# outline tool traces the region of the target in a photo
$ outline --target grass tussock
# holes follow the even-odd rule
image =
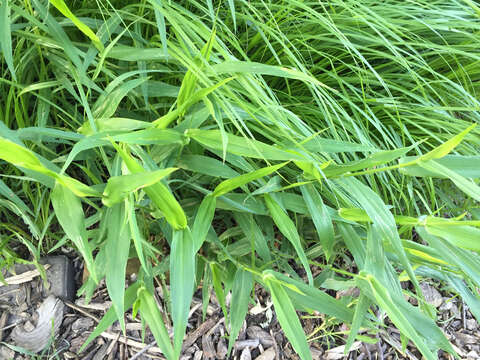
[[[369,312],[384,311],[406,339],[410,339],[426,359],[437,359],[437,351],[455,352],[435,322],[435,312],[422,295],[418,279],[434,277],[462,297],[478,320],[480,276],[479,145],[480,93],[480,8],[472,1],[375,1],[335,0],[327,2],[305,1],[104,1],[16,0],[0,4],[0,262],[4,267],[27,257],[34,262],[42,255],[67,245],[77,248],[91,276],[78,293],[90,297],[101,279],[105,279],[113,305],[88,342],[118,318],[123,327],[123,311],[133,306],[145,320],[168,359],[179,358],[192,296],[201,283],[205,302],[213,288],[230,327],[230,349],[245,317],[254,284],[259,283],[271,293],[278,320],[292,345],[302,359],[311,359],[305,334],[295,311],[316,311],[351,325],[347,349],[363,327],[373,334],[381,324]],[[172,343],[153,297],[153,278],[169,279],[174,338]],[[347,281],[360,289],[360,296],[347,303],[329,296],[326,291]],[[137,282],[125,290],[125,271],[128,258],[138,257],[141,267]],[[418,300],[418,307],[406,301],[399,281],[409,281]],[[232,308],[225,307],[225,295],[232,291]],[[345,257],[354,262],[350,272],[343,268]],[[323,271],[314,279],[312,266]]]

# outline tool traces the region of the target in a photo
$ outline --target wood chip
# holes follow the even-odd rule
[[[102,332],[101,335],[102,337],[113,340],[117,339],[118,342],[123,344],[124,345],[130,346],[138,349],[142,349],[148,345],[142,343],[128,338],[122,335],[114,334],[107,332]],[[160,348],[159,348],[155,346],[151,346],[147,351],[147,353],[158,355],[162,355],[163,353]],[[120,351],[121,349],[123,347],[120,347]]]
[[[247,348],[244,348],[240,356],[240,360],[251,360],[251,352],[249,348],[250,347],[245,347]]]
[[[257,357],[256,358],[255,360],[271,360],[275,359],[276,353],[275,354],[275,349],[272,347],[269,348]]]
[[[437,308],[442,304],[443,300],[441,295],[438,290],[437,290],[432,286],[426,282],[420,282],[420,287],[427,303]]]
[[[342,345],[331,349],[327,351],[326,350],[325,357],[323,357],[327,360],[338,360],[346,358],[344,354],[345,346],[346,345]],[[359,349],[361,345],[361,341],[357,341],[352,344],[352,345],[349,352],[354,351]]]
[[[223,337],[220,337],[220,338],[217,344],[217,350],[216,355],[217,353],[217,359],[221,359],[221,360],[225,359],[228,351],[225,340]]]
[[[53,330],[55,335],[57,335],[63,319],[64,305],[62,301],[53,296],[48,296],[43,302],[37,310],[39,317],[36,327],[31,331],[27,332],[19,326],[15,327],[12,332],[11,336],[17,345],[33,352],[38,352],[44,349],[51,339],[52,329],[52,321],[53,323]]]
[[[108,343],[106,343],[101,346],[101,347],[95,354],[92,360],[103,360],[107,353],[108,345]]]
[[[107,354],[110,355],[112,353],[114,348],[118,341],[121,334],[120,332],[119,332],[116,338],[112,340],[107,350]]]
[[[247,334],[250,339],[258,339],[262,345],[266,347],[270,347],[273,346],[273,340],[270,334],[258,326],[251,326],[246,329]]]
[[[252,315],[257,315],[269,309],[273,304],[273,302],[268,301],[266,307],[262,307],[259,301],[257,299],[257,304],[249,310],[249,313]]]
[[[258,347],[260,343],[259,339],[247,339],[249,340],[236,341],[234,346],[235,350],[239,350],[238,351],[245,349],[244,348],[248,347],[253,349]]]
[[[213,328],[216,323],[218,319],[218,317],[213,317],[208,319],[199,326],[193,332],[189,333],[183,344],[183,350],[186,350],[196,342],[198,338],[202,336],[211,329]]]
[[[202,336],[202,342],[203,358],[206,359],[215,359],[216,355],[216,351],[213,344],[211,336],[210,335],[206,334]]]
[[[195,352],[194,357],[193,359],[196,360],[201,360],[203,355],[203,351],[199,350]]]
[[[41,275],[37,268],[33,270],[27,271],[17,275],[12,276],[5,278],[5,281],[7,285],[16,285],[28,282]],[[47,264],[48,265],[44,265],[44,269],[46,270],[51,266]],[[4,282],[0,283],[0,287],[5,286],[7,286],[3,283]]]
[[[8,319],[8,313],[7,311],[3,311],[0,317],[0,342],[1,342],[3,338],[3,334],[4,328]]]
[[[91,302],[87,304],[85,303],[85,299],[82,298],[75,301],[75,305],[76,305],[80,307],[93,310],[106,311],[111,308],[112,304],[111,301],[106,301],[102,303],[96,302]]]

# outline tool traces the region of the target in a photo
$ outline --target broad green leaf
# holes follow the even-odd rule
[[[146,171],[142,172],[119,176],[110,177],[104,190],[102,200],[103,204],[109,207],[124,200],[129,194],[138,190],[155,184],[176,170],[176,168],[168,168],[150,172]]]
[[[327,261],[328,261],[333,254],[334,238],[334,231],[332,221],[319,193],[315,188],[313,184],[308,184],[301,187],[302,194],[319,237],[321,245],[324,249]]]
[[[361,160],[351,162],[339,165],[335,164],[331,164],[323,170],[325,177],[337,177],[347,173],[369,168],[372,168],[389,163],[403,156],[413,148],[413,146],[409,147],[396,149],[395,150],[379,151],[374,153],[370,155],[366,158]]]
[[[93,250],[89,245],[85,224],[85,218],[80,199],[71,191],[63,185],[57,183],[51,193],[51,197],[52,205],[58,220],[68,238],[74,243],[84,260],[91,277],[92,277],[96,283],[98,280],[94,264],[92,252]]]
[[[219,303],[224,314],[225,318],[228,318],[227,313],[225,301],[225,294],[222,285],[222,279],[220,270],[218,264],[214,263],[210,263],[210,266],[212,277],[213,286],[216,294],[217,299]]]
[[[157,48],[141,48],[129,46],[121,45],[117,45],[112,48],[107,54],[107,58],[111,58],[123,61],[135,62],[138,61],[165,61],[171,59],[168,55],[166,55],[161,51]]]
[[[285,288],[296,309],[299,310],[314,310],[344,320],[342,321],[351,322],[353,317],[353,311],[340,301],[320,290],[278,272],[269,271],[279,280],[288,285],[292,286],[297,290],[290,289],[287,285]]]
[[[230,311],[230,328],[228,352],[230,352],[238,335],[247,314],[250,295],[253,285],[253,276],[251,272],[239,268],[236,272],[233,284]]]
[[[480,299],[469,289],[465,283],[462,278],[456,276],[448,273],[445,273],[446,277],[452,286],[460,295],[462,299],[466,302],[469,307],[469,309],[478,321],[480,321]]]
[[[316,136],[301,144],[303,148],[309,151],[316,152],[334,153],[349,152],[369,152],[378,151],[378,149],[370,146],[343,141],[335,140]]]
[[[480,201],[480,188],[477,184],[472,181],[467,179],[453,171],[444,166],[439,164],[434,161],[429,161],[428,163],[424,162],[420,162],[419,165],[420,166],[428,171],[435,172],[439,174],[442,174],[447,177],[462,191],[469,196],[478,201]]]
[[[206,44],[203,47],[199,55],[196,56],[192,63],[195,68],[189,68],[184,77],[181,85],[177,100],[178,107],[182,107],[193,95],[197,84],[198,78],[196,74],[202,71],[204,67],[204,61],[208,61],[210,57],[212,47],[214,43],[216,32],[215,27],[210,35],[210,37]]]
[[[183,340],[185,333],[188,320],[188,316],[193,294],[195,281],[195,256],[193,239],[189,229],[188,228],[181,230],[174,230],[171,247],[170,268],[171,309],[174,328],[174,347],[176,359],[180,356]]]
[[[148,145],[153,144],[161,145],[178,144],[182,144],[182,134],[176,131],[167,129],[162,130],[154,128],[148,128],[148,129],[136,131],[127,131],[123,130],[111,131],[101,133],[97,133],[93,135],[84,137],[74,145],[68,156],[62,169],[63,173],[79,153],[94,148],[104,146],[112,146],[111,141],[120,142],[128,144]]]
[[[192,230],[192,235],[194,246],[194,253],[196,253],[201,247],[206,238],[214,217],[216,205],[216,198],[210,194],[205,196],[200,205],[197,212],[194,222]]]
[[[49,0],[51,4],[57,8],[62,14],[72,21],[77,28],[88,37],[89,37],[97,49],[101,52],[104,48],[103,45],[97,35],[86,25],[74,15],[63,0]]]
[[[244,234],[249,238],[253,237],[254,242],[255,246],[255,250],[262,259],[267,262],[271,261],[271,254],[270,250],[268,246],[267,240],[263,234],[261,229],[251,214],[248,213],[234,212],[234,218],[241,228]]]
[[[9,140],[0,137],[0,158],[14,165],[43,173],[50,176],[51,171],[42,165],[40,161],[32,151]]]
[[[0,7],[0,49],[5,60],[8,68],[14,81],[17,81],[16,76],[13,60],[12,47],[11,28],[12,22],[11,22],[9,2],[10,1],[6,0],[1,2]]]
[[[438,357],[432,353],[431,348],[439,348],[451,353],[455,353],[452,347],[445,336],[432,319],[429,318],[423,314],[415,307],[410,304],[402,297],[396,298],[392,298],[386,288],[381,284],[371,275],[366,275],[366,279],[369,284],[373,295],[378,304],[385,310],[392,321],[401,332],[405,336],[412,340],[426,359],[435,359]]]
[[[97,325],[94,330],[89,336],[83,344],[79,350],[79,353],[82,353],[85,348],[97,337],[101,335],[101,333],[107,330],[117,319],[117,315],[114,307],[110,307]],[[137,296],[137,292],[139,288],[139,283],[135,282],[130,286],[126,289],[125,294],[124,301],[123,312],[127,311],[133,304]]]
[[[221,196],[229,192],[250,182],[268,175],[276,171],[287,164],[289,162],[285,162],[280,164],[272,166],[265,167],[258,170],[229,179],[222,181],[214,190],[212,195],[216,197]]]
[[[447,240],[452,244],[461,248],[475,251],[480,252],[480,229],[474,227],[468,226],[444,226],[428,225],[428,221],[425,227],[428,233],[436,236],[441,237]]]
[[[59,183],[63,185],[73,192],[76,195],[81,197],[90,196],[97,196],[100,194],[91,188],[75,179],[72,178],[65,175],[58,174],[42,164],[36,155],[32,151],[9,140],[0,138],[0,158],[14,165],[22,168],[40,173],[54,179]]]
[[[310,284],[313,284],[313,279],[309,264],[302,246],[300,238],[295,225],[288,215],[271,195],[265,194],[265,201],[273,220],[279,229],[282,234],[290,241],[299,257],[302,264],[307,274],[308,280]]]
[[[123,310],[125,287],[126,268],[127,264],[130,247],[130,240],[131,238],[130,229],[126,221],[127,217],[125,210],[125,205],[123,204],[117,204],[107,211],[107,238],[105,246],[107,254],[109,254],[106,258],[106,285],[115,310],[122,329],[125,333],[124,311]]]
[[[251,139],[230,134],[227,134],[228,141],[226,151],[230,153],[241,156],[259,159],[284,161],[293,160],[306,160],[299,155],[285,151],[270,145]],[[222,135],[219,130],[211,130],[189,129],[186,135],[208,148],[216,150],[223,151]]]
[[[239,173],[220,161],[211,157],[199,155],[183,155],[179,160],[179,162],[175,164],[180,168],[209,176],[213,176],[223,178],[232,178],[240,175]]]
[[[126,132],[141,129],[151,128],[151,123],[143,121],[128,118],[114,117],[109,118],[97,118],[94,122],[97,128],[96,132],[91,128],[90,122],[87,121],[82,124],[82,126],[77,129],[78,133],[88,136],[92,137],[101,132],[106,134],[103,135],[114,135],[115,131],[121,132],[122,131]],[[98,136],[95,138],[99,138],[102,136]]]
[[[102,94],[97,101],[94,108],[93,113],[96,119],[106,118],[110,118],[116,111],[120,103],[125,96],[134,89],[139,86],[143,83],[149,79],[145,78],[141,78],[139,79],[130,80],[124,83],[119,86],[114,90],[107,94]],[[99,123],[99,130],[103,128]],[[102,121],[97,120],[97,124]]]
[[[266,284],[271,294],[276,314],[283,331],[294,349],[302,360],[311,360],[312,358],[305,334],[301,324],[297,316],[291,300],[283,287],[277,281],[272,281],[273,275],[268,273],[263,276]]]
[[[175,360],[179,358],[175,353],[170,340],[167,330],[163,321],[163,317],[153,296],[143,287],[139,292],[141,318],[146,321],[160,349],[168,360]]]
[[[435,160],[435,162],[466,178],[480,178],[480,156],[471,156],[449,155]],[[427,170],[424,165],[422,167],[419,164],[401,168],[398,170],[405,175],[419,177],[427,177],[448,178],[445,174]],[[417,160],[419,157],[407,157],[399,159],[399,164],[408,163]],[[425,161],[423,165],[431,163],[429,161]]]
[[[137,254],[139,260],[143,269],[147,275],[150,275],[149,270],[147,266],[147,261],[143,249],[143,242],[145,242],[138,226],[137,220],[137,216],[135,212],[135,208],[133,196],[131,194],[129,200],[126,204],[126,209],[130,231],[134,244]]]
[[[184,229],[187,225],[187,220],[182,208],[168,188],[161,182],[156,183],[143,189],[144,191],[163,214],[171,226],[175,229]],[[140,173],[145,171],[143,167],[129,154],[114,143],[113,144],[119,154],[122,158],[131,173]]]
[[[383,310],[385,310],[392,321],[401,332],[414,342],[424,357],[429,360],[434,360],[438,357],[434,355],[427,345],[422,337],[417,331],[414,324],[410,322],[403,311],[396,304],[385,287],[381,284],[371,275],[367,275],[366,279],[370,286],[370,288],[377,302]]]
[[[187,110],[193,105],[200,101],[206,97],[217,89],[221,87],[233,79],[234,78],[228,78],[221,81],[216,84],[206,88],[200,90],[196,92],[185,102],[180,106],[154,121],[153,125],[161,129],[167,128],[169,124],[179,117],[184,115]]]
[[[418,160],[425,161],[442,158],[452,151],[453,149],[461,143],[467,134],[477,126],[477,124],[472,124],[467,128],[460,133],[454,136],[436,148],[425,154],[419,157]]]
[[[360,294],[357,305],[356,306],[354,315],[352,323],[350,327],[350,332],[348,336],[347,340],[345,344],[344,355],[348,354],[351,347],[356,338],[362,324],[370,306],[370,300],[364,294]]]
[[[300,80],[309,83],[321,86],[325,86],[325,85],[313,77],[300,71],[283,67],[263,64],[261,63],[241,61],[227,61],[211,66],[216,73],[234,73],[267,75]]]
[[[361,206],[366,212],[375,225],[379,236],[386,241],[392,246],[402,265],[407,272],[418,293],[421,294],[418,282],[410,262],[407,257],[397,230],[395,220],[393,216],[378,194],[355,178],[345,178],[337,181],[344,191],[352,196]],[[381,269],[379,271],[383,272],[385,270]]]
[[[445,261],[450,264],[457,266],[459,270],[466,274],[475,282],[477,287],[480,287],[480,258],[473,252],[456,247],[448,241],[427,232],[424,226],[416,226],[416,230],[423,240],[427,241],[429,245],[438,251],[438,255]]]

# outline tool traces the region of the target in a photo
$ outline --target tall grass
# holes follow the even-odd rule
[[[296,311],[316,311],[351,325],[347,341],[347,350],[362,327],[374,334],[382,325],[373,314],[378,307],[418,348],[426,359],[437,359],[437,350],[455,352],[435,322],[435,310],[425,301],[418,284],[423,277],[441,281],[462,297],[478,320],[480,313],[478,290],[480,286],[478,179],[480,175],[479,132],[475,125],[479,120],[479,8],[472,1],[274,1],[150,1],[74,2],[31,0],[1,2],[0,13],[1,76],[0,81],[0,159],[4,159],[0,183],[1,261],[4,266],[28,258],[35,262],[42,255],[66,245],[74,246],[82,256],[91,276],[78,293],[90,298],[100,280],[105,279],[113,305],[88,342],[117,319],[124,328],[123,313],[132,306],[148,324],[168,360],[179,358],[192,295],[201,286],[205,303],[214,289],[230,328],[230,349],[245,317],[255,283],[270,291],[279,323],[301,359],[311,359],[308,344]],[[169,296],[174,335],[172,343],[154,298],[154,278],[169,282]],[[358,286],[361,296],[348,302],[332,298],[327,289]],[[125,290],[125,271],[128,258],[137,257],[141,264],[138,280]],[[404,297],[400,281],[409,281],[419,306],[412,306]],[[230,310],[224,302],[229,291],[233,298]],[[311,267],[322,271],[314,279]]]

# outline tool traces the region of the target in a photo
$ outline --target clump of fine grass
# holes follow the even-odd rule
[[[350,324],[347,350],[361,328],[372,329],[380,325],[367,314],[378,306],[427,359],[435,359],[437,349],[455,352],[435,322],[434,312],[424,300],[418,282],[423,276],[441,280],[462,297],[477,318],[480,314],[475,288],[480,287],[478,229],[479,176],[478,131],[473,124],[478,122],[478,8],[471,2],[444,1],[382,2],[333,1],[327,4],[291,1],[229,1],[227,6],[219,3],[142,1],[138,4],[79,2],[69,7],[61,0],[52,1],[2,2],[0,9],[1,76],[0,81],[0,159],[4,160],[0,182],[1,264],[20,262],[19,243],[30,253],[30,261],[70,243],[82,256],[91,277],[78,292],[90,299],[99,281],[104,277],[113,305],[88,342],[118,318],[123,328],[123,311],[133,306],[147,323],[168,360],[179,358],[192,294],[201,283],[205,302],[212,287],[230,327],[230,349],[245,317],[255,282],[270,291],[280,325],[302,360],[311,358],[307,341],[295,311],[315,310]],[[171,342],[153,297],[153,278],[169,274],[174,338]],[[324,292],[333,284],[346,279],[335,274],[346,276],[360,289],[360,297],[347,305]],[[141,267],[137,282],[125,290],[125,267],[130,257],[138,257]],[[404,299],[400,282],[410,280],[420,300],[414,307]],[[336,267],[346,250],[353,256],[355,273]],[[323,272],[314,279],[311,266],[320,267]],[[225,296],[232,291],[230,310],[225,305]]]

